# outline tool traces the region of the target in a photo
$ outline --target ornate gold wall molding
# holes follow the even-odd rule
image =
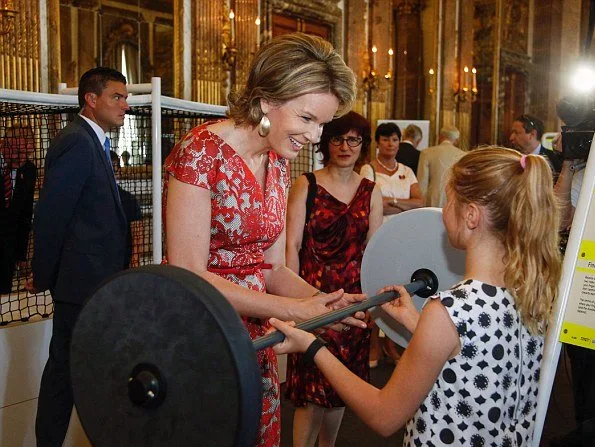
[[[397,14],[401,16],[408,15],[419,15],[425,6],[425,2],[421,0],[394,0],[394,8]]]
[[[506,67],[510,67],[515,69],[526,74],[531,71],[531,64],[530,57],[526,54],[518,53],[507,48],[502,48],[501,53],[501,63]]]
[[[270,0],[270,6],[274,13],[295,15],[300,17],[313,19],[333,25],[337,25],[341,23],[342,14],[341,10],[337,5],[337,1],[329,0]]]

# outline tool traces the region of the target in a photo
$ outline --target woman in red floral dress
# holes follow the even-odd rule
[[[341,288],[350,293],[361,293],[360,277],[361,263],[366,242],[382,223],[382,193],[375,183],[355,173],[354,166],[366,155],[370,142],[370,126],[367,120],[354,111],[336,119],[324,127],[319,150],[323,156],[324,168],[299,178],[291,191],[289,202],[286,257],[288,266],[317,289],[328,292]],[[314,446],[318,436],[318,446],[334,446],[345,408],[345,405],[316,366],[304,362],[301,354],[289,355],[287,378],[287,395],[297,407],[294,414],[293,446]],[[347,327],[343,332],[328,331],[321,335],[330,351],[355,374],[365,380],[369,380],[369,351],[370,329]]]
[[[280,37],[263,46],[255,57],[245,89],[238,95],[230,96],[229,119],[197,126],[178,143],[166,161],[167,181],[166,202],[167,254],[169,263],[191,270],[210,282],[229,300],[242,317],[252,338],[263,335],[268,330],[267,317],[274,316],[286,320],[304,320],[328,311],[329,307],[340,307],[360,297],[339,292],[313,297],[318,291],[285,266],[285,230],[286,192],[290,181],[288,161],[296,157],[305,144],[318,142],[323,124],[349,109],[355,96],[355,76],[328,42],[315,37],[295,34]],[[257,352],[262,375],[263,401],[261,424],[256,444],[262,446],[278,446],[280,442],[280,406],[277,362],[272,348]],[[360,327],[364,322],[351,319],[350,323]]]

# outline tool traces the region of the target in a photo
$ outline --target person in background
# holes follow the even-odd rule
[[[61,446],[67,431],[73,406],[73,400],[69,366],[70,342],[74,325],[83,306],[97,286],[110,276],[122,270],[125,263],[127,223],[109,158],[109,140],[105,133],[113,128],[122,126],[128,109],[126,79],[120,72],[109,68],[97,67],[84,73],[79,82],[78,98],[81,111],[52,141],[46,156],[44,182],[35,211],[34,224],[34,251],[32,263],[32,278],[27,287],[30,292],[50,290],[54,303],[53,326],[48,358],[41,381],[36,424],[37,446]]]
[[[424,199],[416,177],[410,167],[396,161],[395,157],[400,150],[401,131],[395,123],[382,123],[376,128],[375,137],[377,145],[377,155],[375,160],[362,166],[360,174],[370,180],[375,181],[381,190],[383,199],[383,213],[385,222],[394,215],[410,209],[418,208],[424,206]],[[377,326],[373,325],[371,340],[370,367],[377,367],[382,352],[390,362],[394,363],[399,360],[400,355],[395,344],[392,340],[385,338],[380,349],[380,338],[381,334]]]
[[[525,114],[518,117],[513,121],[511,133],[509,138],[511,143],[514,148],[523,154],[529,154],[540,155],[546,158],[553,172],[554,185],[562,167],[562,159],[556,152],[545,148],[541,144],[541,138],[544,132],[544,126],[542,121],[535,117],[530,115]]]
[[[422,193],[425,198],[425,206],[442,208],[446,202],[446,196],[445,187],[448,179],[447,175],[451,167],[466,153],[457,147],[460,134],[458,129],[453,126],[441,128],[439,136],[439,144],[425,149],[421,152],[417,176]]]
[[[0,246],[0,294],[11,293],[14,274],[18,265],[22,275],[29,265],[27,249],[31,227],[35,184],[37,177],[37,168],[31,160],[34,148],[34,135],[30,127],[16,123],[11,127],[6,128],[0,151],[0,170],[2,177],[0,184]]]
[[[540,367],[545,335],[561,273],[561,264],[558,242],[559,209],[554,195],[550,168],[544,158],[536,155],[522,155],[510,149],[494,147],[470,152],[454,165],[447,189],[447,202],[443,214],[443,220],[451,246],[467,251],[464,279],[451,288],[432,297],[419,314],[404,286],[387,286],[379,292],[396,291],[400,297],[382,308],[412,333],[412,339],[388,382],[382,389],[378,389],[349,372],[314,335],[273,318],[271,324],[286,335],[285,340],[274,348],[276,353],[307,352],[306,358],[315,362],[344,402],[368,425],[384,436],[388,436],[405,424],[404,445],[531,445],[536,414]]]
[[[324,168],[299,177],[289,194],[286,253],[287,265],[310,284],[325,293],[341,288],[350,293],[361,293],[360,272],[365,245],[382,222],[382,198],[380,190],[374,183],[353,171],[357,161],[366,155],[371,139],[369,122],[356,112],[350,112],[324,126],[318,151],[323,157]],[[316,367],[303,361],[302,355],[289,355],[286,384],[287,396],[296,407],[293,424],[293,443],[295,447],[315,445],[317,438],[319,447],[334,446],[345,409],[342,401]],[[330,351],[351,371],[365,381],[369,381],[369,343],[370,329],[346,327],[345,331],[327,331],[321,335]]]
[[[164,164],[167,174],[165,190],[167,261],[196,273],[216,287],[240,314],[252,339],[264,335],[269,327],[267,316],[300,321],[325,313],[332,307],[344,306],[362,298],[339,290],[325,295],[286,266],[285,253],[286,198],[290,180],[289,160],[295,159],[305,146],[318,143],[324,125],[350,110],[356,94],[355,76],[327,40],[300,33],[280,36],[263,45],[253,59],[245,87],[240,92],[229,97],[229,118],[216,122],[208,122],[195,127],[174,148]],[[262,415],[257,446],[278,446],[280,442],[280,394],[277,359],[271,347],[257,352],[263,383]],[[360,327],[367,326],[363,321],[351,319],[351,323]]]
[[[417,148],[421,142],[423,136],[421,128],[413,124],[409,124],[403,132],[402,140],[399,146],[399,150],[396,155],[396,161],[409,167],[416,176],[420,157],[420,152]]]
[[[127,151],[126,150],[122,152],[121,156],[123,164],[124,167],[128,167],[130,166],[130,162],[131,154]]]
[[[391,216],[407,210],[424,206],[424,200],[416,176],[409,167],[396,161],[395,157],[401,149],[400,141],[401,133],[397,125],[393,123],[382,123],[376,128],[375,137],[377,145],[377,157],[370,163],[362,166],[360,174],[378,184],[382,192],[383,200],[383,213],[385,217],[385,221]]]
[[[126,190],[118,183],[118,190],[121,201],[129,226],[127,233],[126,240],[127,253],[124,268],[136,267],[140,266],[140,255],[142,247],[143,234],[142,221],[142,214],[140,206],[135,196]],[[120,158],[115,151],[110,151],[110,157],[114,173],[116,178],[119,182],[121,178],[121,173]]]

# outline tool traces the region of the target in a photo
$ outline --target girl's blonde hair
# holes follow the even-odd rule
[[[559,208],[553,192],[552,172],[546,160],[540,155],[521,155],[517,151],[493,146],[469,152],[452,167],[449,185],[459,203],[475,203],[487,209],[487,217],[493,231],[499,235],[506,248],[504,282],[510,293],[515,297],[516,307],[520,313],[522,322],[532,334],[543,334],[549,320],[561,273],[561,258],[558,246]]]
[[[342,116],[351,109],[356,96],[356,81],[352,70],[348,68],[339,54],[335,51],[330,43],[322,38],[301,33],[295,33],[280,36],[263,45],[253,60],[245,87],[241,92],[230,94],[228,98],[229,110],[228,115],[238,125],[245,124],[256,127],[263,115],[260,104],[262,98],[274,104],[280,104],[307,93],[331,93],[339,100],[339,106],[336,116]]]

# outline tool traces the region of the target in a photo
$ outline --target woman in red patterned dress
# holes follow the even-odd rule
[[[176,146],[164,164],[168,175],[166,217],[168,262],[195,272],[215,286],[239,312],[252,338],[263,335],[268,329],[267,318],[273,316],[286,320],[304,320],[328,311],[329,307],[339,307],[360,298],[340,291],[314,297],[319,291],[285,266],[285,230],[286,192],[290,181],[288,160],[295,158],[306,143],[318,143],[323,125],[350,108],[355,96],[355,80],[353,74],[329,43],[319,38],[300,34],[291,34],[275,39],[263,46],[253,61],[246,87],[242,92],[229,98],[229,119],[200,125],[189,132]],[[278,446],[280,442],[280,405],[277,360],[272,348],[257,352],[262,375],[263,403],[258,446]],[[363,322],[351,319],[351,324],[362,326]]]
[[[383,215],[382,195],[378,185],[354,172],[355,164],[366,156],[370,141],[370,123],[356,112],[350,112],[325,126],[321,139],[319,152],[323,155],[324,168],[300,177],[292,188],[289,199],[286,253],[287,265],[313,286],[325,292],[341,288],[350,293],[361,293],[360,272],[365,244],[382,223]],[[301,354],[289,355],[287,375],[287,395],[296,407],[293,428],[293,446],[314,446],[318,436],[318,446],[323,447],[334,445],[346,406],[316,366],[304,362]],[[369,381],[369,351],[370,329],[346,327],[344,332],[328,331],[321,335],[330,351],[355,374],[365,380]],[[315,193],[308,194],[311,187]]]

